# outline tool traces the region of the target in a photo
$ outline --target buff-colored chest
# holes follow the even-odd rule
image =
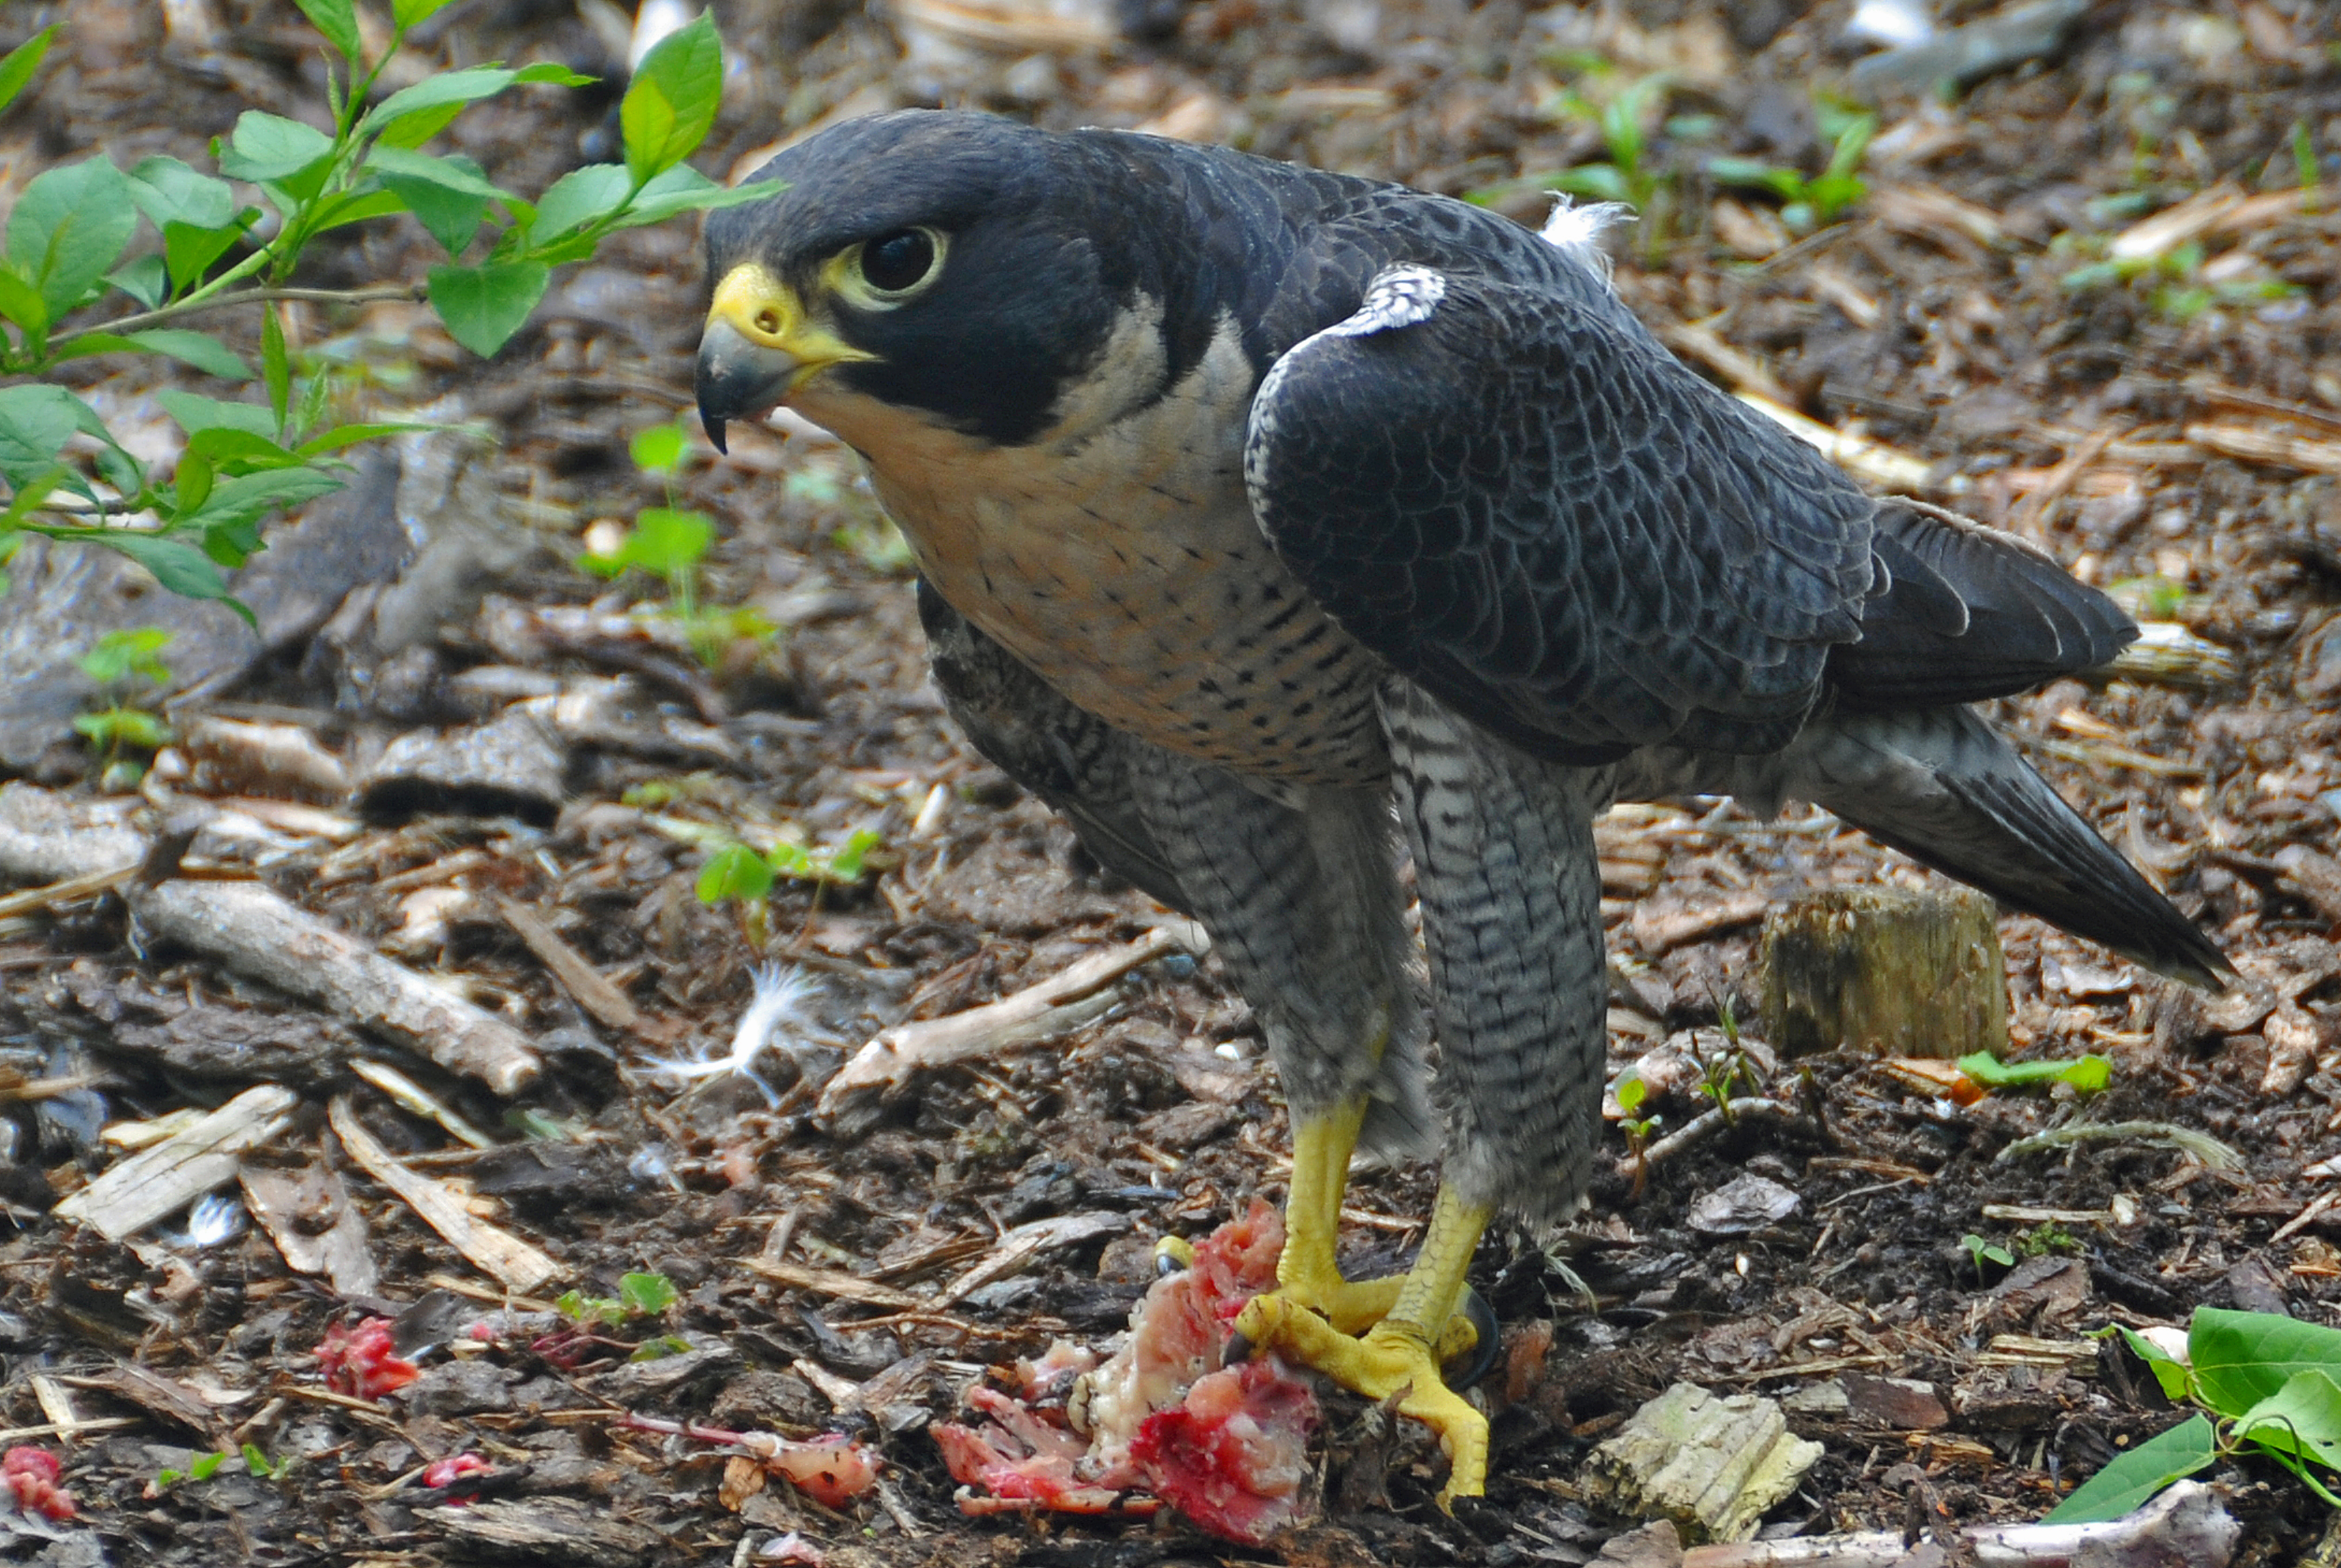
[[[1167,395],[1124,414],[1110,383],[1060,416],[1048,438],[1021,448],[994,447],[862,399],[808,389],[792,401],[802,413],[834,431],[868,457],[874,487],[934,586],[961,611],[1077,705],[1153,743],[1250,774],[1302,783],[1361,784],[1381,777],[1387,766],[1372,696],[1380,673],[1370,657],[1323,616],[1279,562],[1254,524],[1241,482],[1241,441],[1251,382],[1248,363],[1230,335]]]

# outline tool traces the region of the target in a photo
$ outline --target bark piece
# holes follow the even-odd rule
[[[413,1171],[398,1161],[357,1119],[346,1096],[334,1100],[329,1119],[353,1162],[387,1187],[472,1264],[515,1292],[531,1293],[563,1272],[563,1265],[541,1250],[472,1214],[462,1196],[446,1184]]]
[[[533,714],[514,711],[487,724],[447,731],[413,731],[394,739],[361,780],[355,799],[363,814],[374,822],[396,822],[419,814],[452,814],[487,817],[513,816],[537,827],[550,827],[557,818],[563,797],[568,752],[553,729]]]
[[[319,804],[339,803],[349,792],[351,779],[339,757],[321,747],[306,729],[294,724],[251,722],[199,715],[184,725],[178,743],[195,767],[196,788],[206,794],[282,795]]]
[[[55,1206],[57,1218],[88,1224],[116,1242],[235,1178],[240,1154],[266,1143],[288,1127],[298,1097],[277,1085],[255,1087],[165,1140],[121,1162]]]
[[[365,1221],[350,1198],[341,1174],[320,1161],[294,1172],[246,1164],[239,1174],[248,1209],[295,1272],[324,1275],[336,1294],[345,1298],[379,1295],[380,1275],[370,1247]]]
[[[1826,1452],[1821,1444],[1794,1437],[1778,1402],[1755,1394],[1718,1396],[1691,1383],[1677,1383],[1659,1397],[1642,1405],[1615,1437],[1604,1441],[1588,1459],[1587,1483],[1629,1515],[1670,1517],[1690,1540],[1742,1542],[1753,1536],[1765,1513],[1794,1494],[1801,1479]]]
[[[549,1497],[523,1500],[483,1500],[465,1506],[422,1510],[418,1517],[436,1524],[455,1546],[485,1561],[557,1563],[568,1568],[637,1568],[654,1560],[671,1561],[675,1545],[657,1531],[616,1516],[608,1509],[569,1498]]]
[[[950,1283],[940,1300],[943,1303],[955,1302],[991,1283],[1021,1272],[1042,1255],[1128,1231],[1132,1224],[1129,1216],[1110,1211],[1052,1216],[1018,1226],[1003,1233],[986,1255]]]
[[[264,884],[173,881],[124,889],[131,909],[146,928],[284,992],[317,1004],[344,1021],[380,1032],[421,1052],[447,1070],[474,1077],[501,1095],[516,1093],[539,1075],[542,1061],[520,1031],[374,951],[371,947],[291,904]],[[0,788],[0,875],[53,883],[102,867],[144,863],[150,844],[109,807],[82,808],[47,791],[15,782]]]
[[[1991,899],[1963,889],[1943,895],[1868,888],[1828,890],[1798,898],[1766,921],[1760,950],[1766,1038],[1785,1057],[1853,1046],[1884,1056],[1956,1057],[1982,1050],[2004,1056],[2008,1041],[2005,966]]]

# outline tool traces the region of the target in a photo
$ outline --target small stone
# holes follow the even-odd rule
[[[2327,618],[2300,639],[2293,683],[2294,692],[2303,701],[2316,707],[2329,708],[2341,699],[2341,613]]]
[[[1789,1217],[1801,1205],[1800,1196],[1788,1187],[1763,1176],[1746,1175],[1693,1201],[1685,1217],[1691,1229],[1711,1236],[1744,1235]]]

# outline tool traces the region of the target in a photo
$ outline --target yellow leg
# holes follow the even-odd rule
[[[1464,1203],[1442,1186],[1418,1260],[1403,1279],[1346,1286],[1350,1290],[1397,1286],[1384,1315],[1360,1340],[1299,1301],[1291,1285],[1251,1300],[1235,1322],[1235,1334],[1252,1346],[1272,1348],[1291,1362],[1313,1368],[1356,1393],[1379,1401],[1405,1390],[1399,1410],[1432,1426],[1450,1461],[1450,1479],[1437,1499],[1444,1509],[1456,1497],[1483,1494],[1489,1442],[1487,1420],[1440,1379],[1440,1350],[1459,1323],[1467,1337],[1474,1332],[1457,1315],[1469,1262],[1492,1209]],[[1287,1258],[1300,1236],[1298,1214],[1302,1192],[1299,1151],[1306,1128],[1296,1136],[1295,1218],[1289,1222]]]

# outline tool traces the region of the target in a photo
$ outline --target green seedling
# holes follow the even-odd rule
[[[2176,1481],[2244,1454],[2267,1458],[2289,1471],[2329,1507],[2341,1508],[2341,1499],[2318,1474],[2341,1471],[2341,1331],[2277,1315],[2197,1308],[2192,1318],[2183,1361],[2127,1326],[2109,1326],[2148,1365],[2167,1398],[2197,1408],[2185,1422],[2111,1461],[2048,1514],[2044,1523],[2076,1523],[2120,1518]]]
[[[581,569],[609,579],[637,568],[662,581],[670,597],[664,613],[682,629],[696,657],[711,669],[720,666],[726,648],[736,641],[770,642],[778,630],[753,610],[742,607],[701,605],[699,591],[700,569],[715,539],[714,522],[703,513],[676,506],[676,476],[689,452],[688,433],[678,420],[640,431],[630,440],[630,454],[640,471],[665,480],[670,505],[644,510],[613,549],[606,553],[587,552],[576,561]]]
[[[2077,1254],[2085,1250],[2082,1241],[2061,1225],[2049,1220],[2018,1234],[2016,1249],[2022,1257],[2030,1258],[2056,1253]]]
[[[1652,155],[1649,127],[1660,120],[1673,82],[1662,72],[1613,85],[1614,67],[1598,56],[1565,55],[1551,63],[1579,74],[1579,85],[1558,91],[1542,107],[1549,118],[1586,120],[1599,127],[1608,159],[1557,171],[1536,174],[1467,194],[1467,200],[1489,206],[1531,191],[1561,193],[1579,199],[1623,203],[1635,209],[1646,253],[1654,258],[1663,254],[1673,173]],[[1684,128],[1705,134],[1712,128],[1693,124]],[[1679,122],[1669,119],[1665,125],[1670,135]]]
[[[99,750],[105,762],[100,787],[110,790],[134,788],[144,773],[143,764],[125,758],[125,749],[149,753],[170,742],[173,731],[162,717],[142,704],[154,697],[143,688],[165,686],[172,673],[160,653],[173,637],[168,630],[152,627],[105,632],[75,664],[86,674],[109,690],[108,706],[75,716],[72,726]]]
[[[1745,157],[1721,156],[1709,159],[1705,166],[1709,176],[1724,185],[1768,191],[1781,199],[1780,219],[1792,233],[1802,235],[1830,225],[1868,197],[1868,187],[1857,172],[1878,125],[1875,114],[1818,102],[1817,115],[1824,139],[1831,144],[1830,155],[1821,174],[1810,177],[1793,166],[1770,164]]]
[[[1979,1285],[1987,1278],[1985,1265],[1991,1264],[2002,1268],[2011,1268],[2017,1260],[2008,1249],[1973,1233],[1967,1233],[1961,1237],[1961,1244],[1967,1251],[1973,1263]]]
[[[331,366],[310,362],[279,305],[293,299],[325,306],[425,298],[448,333],[471,352],[493,356],[527,323],[558,266],[588,259],[615,232],[769,195],[766,186],[723,187],[684,163],[713,125],[723,78],[722,47],[710,15],[668,35],[640,64],[620,105],[624,161],[574,169],[531,200],[496,186],[463,154],[423,150],[470,107],[517,88],[588,84],[562,65],[478,65],[434,73],[389,92],[381,76],[413,29],[448,0],[392,0],[385,35],[369,45],[352,0],[298,0],[326,45],[326,126],[251,109],[210,144],[214,174],[163,154],[122,170],[105,154],[41,171],[15,196],[0,261],[0,561],[31,533],[130,555],[174,593],[237,604],[224,575],[262,548],[262,524],[277,511],[342,487],[349,447],[415,426],[331,419]],[[258,383],[258,401],[229,401],[173,390],[156,398],[186,438],[168,475],[151,471],[58,373],[75,358],[131,353],[166,355],[224,383]],[[331,230],[401,214],[415,219],[447,254],[424,275],[342,290],[294,286],[305,250]],[[53,25],[0,60],[0,108],[31,84],[59,29]],[[258,320],[258,366],[219,336],[188,323],[238,306]],[[66,448],[79,435],[96,448],[87,466]]]
[[[1614,1091],[1622,1113],[1620,1126],[1628,1139],[1629,1155],[1636,1164],[1629,1201],[1639,1199],[1648,1181],[1645,1152],[1650,1135],[1663,1119],[1657,1115],[1640,1118],[1637,1114],[1648,1100],[1648,1087],[1637,1071],[1629,1067],[1618,1078]]]

